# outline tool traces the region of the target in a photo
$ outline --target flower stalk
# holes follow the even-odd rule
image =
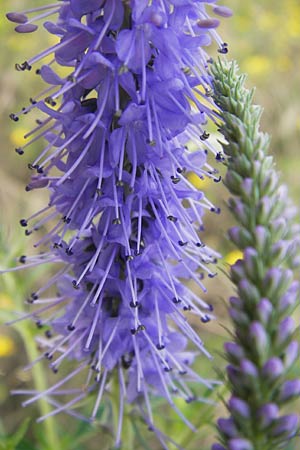
[[[299,283],[294,279],[293,270],[299,263],[299,226],[294,224],[295,209],[290,204],[286,188],[281,185],[272,157],[268,154],[269,136],[260,131],[259,124],[262,108],[253,104],[253,92],[244,88],[245,76],[239,74],[236,62],[229,63],[219,60],[212,65],[215,102],[220,109],[223,121],[219,128],[226,141],[222,146],[226,156],[227,174],[224,182],[232,196],[229,200],[229,208],[238,225],[229,230],[229,238],[243,253],[243,257],[231,266],[230,277],[236,289],[236,296],[230,298],[229,314],[233,325],[233,341],[224,344],[225,357],[228,362],[227,371],[227,381],[231,396],[227,404],[229,418],[220,418],[217,423],[220,444],[213,444],[212,450],[272,450],[286,448],[287,442],[297,434],[299,427],[298,415],[291,413],[284,416],[280,409],[300,395],[300,379],[293,379],[292,370],[299,356],[299,345],[295,335],[296,327],[291,315],[299,302]]]

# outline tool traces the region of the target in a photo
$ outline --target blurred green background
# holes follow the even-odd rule
[[[298,202],[300,191],[299,171],[300,163],[300,0],[253,0],[249,1],[229,0],[225,4],[233,9],[234,16],[223,21],[219,31],[224,41],[229,43],[229,58],[236,59],[242,70],[248,74],[248,87],[257,86],[256,102],[264,106],[263,128],[272,135],[272,152],[276,155],[277,167],[282,173],[282,179],[288,184],[294,200]],[[6,21],[5,12],[46,3],[40,0],[0,0],[0,28],[1,48],[0,73],[0,114],[1,118],[0,161],[0,267],[13,266],[16,257],[31,250],[32,241],[26,239],[18,223],[19,219],[37,210],[45,204],[47,196],[42,192],[26,194],[24,188],[29,177],[27,164],[41,148],[41,143],[21,156],[16,155],[14,148],[24,144],[23,136],[32,126],[34,116],[26,116],[16,124],[8,119],[9,114],[27,104],[28,98],[38,92],[41,86],[33,71],[23,73],[14,71],[14,63],[23,61],[49,44],[48,37],[42,32],[31,35],[17,35],[13,30],[13,25]],[[15,327],[0,326],[0,449],[7,450],[58,450],[62,449],[87,450],[111,448],[112,442],[109,429],[104,424],[111,421],[112,406],[108,401],[101,413],[98,423],[93,427],[64,416],[60,416],[41,424],[36,424],[34,419],[47,411],[47,405],[43,403],[23,410],[20,398],[10,396],[10,389],[31,388],[34,384],[39,390],[48,385],[48,377],[53,378],[42,364],[35,366],[34,371],[24,371],[23,367],[42,351],[34,342],[34,337],[37,333],[33,324],[24,322]],[[212,395],[199,389],[199,394],[217,402],[217,407],[208,405],[180,405],[185,413],[199,429],[199,434],[191,434],[175,415],[157,400],[155,409],[161,428],[188,450],[209,449],[215,433],[211,419],[221,413],[222,407],[217,395],[224,393],[222,386]],[[209,292],[207,300],[215,305],[217,320],[198,329],[215,358],[213,366],[203,358],[197,361],[197,370],[208,377],[216,377],[215,368],[221,369],[225,364],[219,356],[224,340],[229,338],[224,326],[226,299],[230,294],[231,288],[221,271],[219,278],[209,281]],[[24,310],[24,300],[33,287],[44,275],[43,270],[3,275],[0,281],[0,302],[2,324],[14,316],[14,311]],[[132,412],[128,412],[125,425],[127,429],[125,450],[143,449],[160,450],[160,446]],[[224,268],[237,257],[230,244],[225,241],[224,234],[231,222],[225,207],[221,222],[215,216],[207,218],[210,231],[206,239],[216,248],[225,254],[225,262],[220,266]],[[199,185],[222,207],[227,195],[223,188],[207,181]],[[299,440],[289,448],[297,449],[299,445]],[[129,430],[132,425],[135,429],[133,438]]]

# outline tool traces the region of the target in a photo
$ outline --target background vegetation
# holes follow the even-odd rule
[[[276,155],[278,168],[283,174],[282,179],[288,183],[295,202],[299,200],[300,190],[299,172],[300,166],[300,0],[255,0],[249,1],[229,0],[225,3],[234,10],[234,16],[224,21],[220,29],[221,37],[229,43],[229,57],[238,61],[242,71],[248,73],[248,86],[257,86],[256,101],[264,106],[263,128],[272,135],[272,150]],[[32,371],[24,371],[23,367],[38,356],[42,350],[33,340],[38,331],[31,322],[23,322],[15,327],[8,327],[3,324],[15,316],[15,311],[24,311],[24,300],[35,284],[45,276],[42,270],[2,276],[0,282],[0,306],[1,310],[0,343],[0,450],[65,450],[87,450],[111,448],[112,442],[109,429],[104,424],[111,421],[113,406],[109,401],[104,405],[96,425],[91,426],[63,416],[38,424],[34,420],[47,411],[48,406],[43,402],[31,408],[22,409],[21,398],[10,396],[10,389],[31,388],[43,389],[51,376],[43,364],[36,365]],[[32,117],[25,117],[17,123],[12,123],[8,118],[9,113],[27,104],[28,98],[40,89],[38,77],[32,72],[21,73],[14,71],[14,62],[21,62],[49,44],[44,33],[18,36],[3,15],[8,11],[45,2],[38,0],[0,0],[0,37],[1,41],[0,80],[0,114],[1,118],[0,161],[0,267],[13,266],[17,257],[30,249],[33,243],[25,237],[18,223],[19,219],[39,209],[47,201],[44,193],[25,193],[24,187],[28,179],[27,164],[39,150],[39,145],[20,157],[15,153],[14,148],[24,144],[23,136],[30,128],[33,122]],[[217,320],[212,324],[197,326],[215,358],[213,366],[202,358],[197,363],[199,372],[209,377],[216,377],[215,368],[222,369],[225,364],[219,356],[224,340],[228,338],[225,320],[227,298],[230,294],[231,289],[222,270],[237,257],[229,243],[223,238],[230,223],[229,215],[223,207],[224,213],[221,220],[214,215],[207,218],[209,232],[206,239],[225,254],[225,262],[220,264],[220,276],[209,282],[208,301],[215,305]],[[209,449],[215,433],[212,418],[223,412],[218,396],[224,393],[221,386],[213,395],[200,391],[199,395],[218,402],[218,407],[207,404],[180,405],[186,415],[199,429],[199,434],[191,434],[174,414],[157,400],[155,408],[161,428],[176,441],[188,450]],[[123,449],[145,449],[158,450],[162,448],[129,409],[125,425],[127,433]],[[207,181],[192,180],[204,190],[222,207],[227,194],[221,187]],[[299,441],[294,440],[289,449],[299,448]]]

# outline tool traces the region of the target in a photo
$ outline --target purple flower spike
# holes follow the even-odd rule
[[[227,437],[232,438],[236,437],[238,435],[238,431],[233,420],[229,418],[228,419],[220,418],[219,420],[218,418],[217,424],[220,431],[227,436]]]
[[[20,222],[29,236],[46,223],[49,231],[34,244],[37,249],[47,246],[47,253],[32,257],[21,255],[22,268],[48,263],[60,264],[56,274],[27,300],[38,305],[31,317],[51,326],[57,337],[47,340],[45,354],[54,373],[68,358],[79,362],[78,368],[47,391],[47,398],[53,401],[62,384],[83,372],[87,373],[88,385],[85,393],[95,392],[95,401],[89,419],[95,419],[112,372],[117,374],[120,386],[120,409],[127,402],[144,403],[143,415],[149,426],[155,429],[149,396],[154,394],[164,397],[175,410],[172,392],[188,402],[194,399],[187,381],[202,382],[210,388],[212,384],[201,379],[191,368],[196,352],[186,350],[189,341],[204,355],[210,357],[201,340],[183,315],[188,311],[205,325],[213,318],[211,306],[197,296],[183,280],[189,281],[206,293],[203,277],[215,277],[214,267],[220,255],[203,244],[199,231],[203,229],[203,216],[205,209],[218,214],[220,210],[190,183],[186,174],[192,171],[201,178],[208,177],[217,182],[221,179],[207,161],[207,150],[211,151],[216,159],[219,154],[210,142],[206,127],[208,120],[219,121],[210,95],[212,83],[208,70],[209,55],[205,51],[214,37],[222,53],[228,52],[216,31],[219,21],[207,14],[215,5],[214,1],[172,1],[70,0],[51,4],[15,14],[10,13],[8,18],[18,24],[17,31],[24,32],[36,31],[38,21],[46,19],[43,27],[58,39],[56,44],[15,67],[20,72],[34,67],[47,86],[43,93],[30,99],[30,105],[20,112],[9,116],[15,121],[35,108],[41,115],[36,127],[27,135],[31,140],[16,152],[22,154],[32,142],[44,137],[46,144],[40,155],[28,165],[33,174],[26,191],[47,187],[50,193],[49,206]],[[82,392],[68,391],[71,397],[67,404],[74,406],[82,399]],[[43,395],[38,393],[24,403],[29,405]],[[55,402],[53,414],[65,410]],[[121,440],[122,417],[121,413],[117,443]],[[62,78],[60,67],[70,72]],[[50,56],[52,61],[47,65],[44,59]]]
[[[272,357],[265,363],[262,370],[263,374],[271,380],[275,380],[283,374],[285,370],[284,366],[281,359],[277,357]]]
[[[276,424],[273,429],[272,431],[272,435],[275,436],[279,436],[286,439],[290,438],[296,434],[298,427],[299,419],[298,415],[294,414],[289,414],[291,415],[282,416],[281,418],[277,419]]]
[[[283,403],[291,399],[300,395],[300,379],[295,379],[293,380],[289,380],[284,383],[281,389],[280,395],[280,399]]]
[[[233,13],[231,9],[227,7],[223,6],[219,5],[221,6],[215,6],[213,9],[214,13],[220,16],[225,17],[231,17]]]
[[[299,357],[299,345],[295,337],[295,324],[290,315],[299,302],[299,283],[293,279],[293,271],[297,257],[300,227],[294,221],[295,209],[290,206],[286,188],[280,185],[279,176],[274,166],[272,157],[268,155],[269,137],[260,131],[258,118],[262,112],[260,107],[252,104],[252,93],[244,87],[244,76],[239,74],[237,64],[218,61],[211,66],[214,77],[214,96],[224,122],[220,129],[226,140],[222,150],[227,157],[228,169],[224,182],[231,194],[228,205],[238,223],[229,232],[229,237],[243,254],[243,258],[232,266],[230,276],[239,297],[230,298],[229,314],[233,323],[233,343],[225,346],[227,366],[227,384],[232,397],[227,406],[230,416],[227,422],[238,428],[238,436],[231,437],[219,424],[228,424],[219,419],[218,423],[219,440],[227,450],[285,449],[298,428],[296,415],[280,417],[280,408],[293,399],[300,396],[300,383],[298,379],[291,380],[292,369]],[[227,15],[226,11],[214,6],[214,12]]]
[[[272,403],[268,403],[263,406],[257,411],[257,415],[258,419],[260,422],[260,426],[263,428],[268,427],[278,416],[279,412],[279,408],[276,404]]]
[[[254,448],[250,441],[246,439],[240,438],[234,438],[229,441],[229,450],[254,450]]]
[[[226,450],[226,448],[220,444],[216,443],[212,446],[211,450]]]
[[[229,401],[229,407],[232,412],[237,415],[243,418],[248,418],[250,414],[250,409],[248,404],[244,401],[239,398],[235,397],[231,397],[231,398]]]

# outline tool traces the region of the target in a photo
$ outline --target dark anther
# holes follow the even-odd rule
[[[91,99],[82,100],[81,102],[81,106],[85,108],[88,108],[89,112],[94,113],[97,109],[97,99],[95,98],[89,98]]]
[[[214,178],[213,180],[215,183],[219,183],[222,179],[222,178],[220,175],[218,178]]]
[[[122,114],[122,110],[120,109],[116,111],[115,111],[114,115],[114,119],[119,119],[120,118]]]
[[[16,114],[12,113],[10,115],[9,113],[9,118],[14,121],[16,122],[19,121],[19,118]]]
[[[37,328],[39,328],[39,329],[43,327],[42,321],[41,320],[37,320],[36,323]]]
[[[214,310],[214,306],[212,304],[208,304],[208,307],[209,311],[213,312]]]
[[[132,328],[130,331],[132,335],[136,335],[137,331],[135,328]]]
[[[120,225],[121,224],[121,220],[118,218],[116,218],[112,220],[112,224],[116,225]]]
[[[144,325],[140,324],[137,329],[137,332],[144,331],[146,330],[146,327]]]
[[[28,236],[32,234],[32,231],[26,229],[25,231],[25,235]]]
[[[216,214],[220,214],[221,210],[219,207],[214,207],[210,208],[210,211],[216,213]]]
[[[64,222],[68,224],[71,222],[71,218],[66,216],[64,216],[63,219]]]
[[[37,173],[42,174],[43,172],[43,168],[37,165],[35,168],[37,171]]]
[[[18,71],[23,71],[27,70],[30,71],[32,67],[29,65],[27,61],[25,61],[25,62],[21,64],[17,63],[15,65],[15,69]]]
[[[51,337],[52,339],[52,334],[51,330],[46,330],[45,333],[46,338],[50,339]]]
[[[67,328],[69,331],[73,331],[75,328],[75,326],[73,324],[69,324],[67,327]]]
[[[179,298],[175,298],[175,296],[172,300],[174,304],[178,304],[182,302],[181,301]]]
[[[184,375],[188,373],[187,372],[186,370],[180,370],[179,373],[180,375]]]
[[[191,311],[192,309],[193,308],[189,305],[185,306],[183,308],[184,311]]]
[[[205,244],[201,242],[197,242],[196,245],[198,247],[204,248],[205,246]]]
[[[71,74],[67,76],[67,81],[74,83],[76,82],[76,78],[72,75]]]
[[[27,108],[26,107],[22,107],[22,110],[23,114],[28,114],[28,111],[26,111]]]
[[[155,147],[156,145],[156,141],[154,140],[147,140],[147,145],[148,143],[151,147]]]
[[[52,355],[48,352],[47,351],[44,355],[46,359],[51,360],[53,357],[53,355]]]
[[[167,219],[171,221],[172,222],[176,223],[178,219],[177,218],[177,217],[170,215],[168,217],[167,215]]]
[[[72,284],[74,288],[75,289],[79,289],[79,285],[78,285],[76,280],[72,280]]]
[[[26,301],[29,305],[30,304],[34,303],[34,300],[30,298],[26,299]]]
[[[27,263],[26,262],[26,257],[27,256],[23,255],[19,258],[19,262],[23,264]]]
[[[67,247],[65,251],[68,256],[69,256],[73,255],[73,251],[68,247],[68,249]]]
[[[188,404],[196,400],[196,397],[194,396],[192,396],[185,399],[185,400],[187,404]]]
[[[137,302],[131,301],[130,303],[130,307],[133,308],[137,308],[139,306],[139,302]]]
[[[39,298],[37,294],[34,292],[30,294],[32,295],[31,296],[32,300],[37,300]]]
[[[21,219],[20,222],[19,222],[22,227],[26,227],[27,226],[27,222],[26,219]]]
[[[220,53],[223,54],[227,54],[228,52],[228,45],[227,43],[224,43],[220,45],[222,46],[218,49],[219,54]]]
[[[209,273],[208,276],[209,278],[213,278],[218,275],[217,274],[217,273]]]
[[[200,136],[200,140],[204,141],[205,140],[209,138],[210,134],[205,131],[204,131],[202,135]]]
[[[172,368],[170,367],[164,367],[164,371],[167,372],[171,372],[172,370]]]
[[[46,103],[53,107],[56,106],[56,102],[52,99],[53,98],[49,96],[44,99],[45,103]]]
[[[55,372],[55,375],[58,371],[58,369],[57,368],[53,366],[52,368],[51,366],[51,368],[54,374]]]
[[[156,347],[158,350],[163,350],[165,347],[165,345],[161,344],[157,344]]]
[[[25,188],[26,193],[27,192],[31,191],[31,189],[29,185],[28,184]]]
[[[36,104],[38,102],[32,98],[29,99],[29,100],[32,105]]]
[[[30,163],[27,164],[28,169],[32,170],[36,167]]]
[[[43,123],[43,121],[39,119],[36,119],[36,123],[39,125],[42,125]]]
[[[125,259],[127,260],[125,261],[129,261],[128,262],[133,260],[135,258],[131,255],[126,255]]]
[[[176,184],[180,182],[180,178],[179,177],[171,176],[172,183]]]
[[[201,322],[203,323],[207,323],[211,320],[209,316],[205,315],[206,316],[201,317]]]
[[[181,168],[179,166],[176,170],[179,174],[183,174],[186,170],[186,168],[185,167]]]
[[[189,243],[187,242],[188,241],[184,242],[180,240],[178,242],[179,246],[181,246],[182,247],[187,245]]]
[[[217,160],[215,161],[224,161],[224,158],[221,152],[218,152],[216,155],[215,159]]]
[[[132,358],[130,354],[128,355],[123,355],[121,359],[122,363],[122,367],[125,369],[129,369],[132,363]]]
[[[20,147],[19,148],[15,148],[16,153],[20,154],[18,155],[23,155],[24,153],[23,149]]]
[[[152,426],[148,426],[148,431],[153,432],[154,432],[154,427]]]
[[[41,74],[41,70],[40,69],[36,69],[35,74],[40,75]]]

